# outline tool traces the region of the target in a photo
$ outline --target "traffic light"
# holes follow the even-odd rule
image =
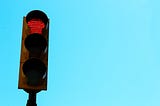
[[[39,10],[33,10],[26,15],[26,17],[23,17],[22,39],[21,49],[20,64],[19,79],[18,88],[20,89],[36,91],[43,90],[47,90],[47,82],[48,64],[48,58],[49,32],[49,20],[46,14],[43,12]]]

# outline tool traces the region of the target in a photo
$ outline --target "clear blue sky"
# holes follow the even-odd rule
[[[21,43],[22,21],[23,17],[30,11],[35,9],[39,9],[45,12],[50,19],[50,33],[49,56],[49,70],[48,90],[39,93],[37,99],[38,106],[160,106],[160,5],[160,0],[1,0],[0,7],[0,51],[0,64],[1,68],[0,87],[0,102],[1,106],[25,106],[28,96],[24,91],[18,89],[18,79]]]

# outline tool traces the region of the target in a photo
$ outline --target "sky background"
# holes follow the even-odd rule
[[[160,5],[160,0],[1,0],[0,7],[0,50],[0,60],[1,71],[0,84],[0,102],[1,106],[25,106],[29,95],[23,91],[18,89],[18,79],[20,58],[20,54],[22,31],[22,25],[23,17],[30,11],[36,9],[44,11],[50,19],[49,65],[48,70],[48,90],[38,93],[37,98],[37,102],[38,106],[160,106]]]

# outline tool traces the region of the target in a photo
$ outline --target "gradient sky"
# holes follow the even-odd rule
[[[160,5],[160,0],[1,0],[0,7],[0,38],[0,57],[1,74],[0,81],[0,102],[1,106],[25,106],[29,95],[23,91],[18,89],[18,79],[20,58],[20,54],[22,31],[22,23],[23,17],[30,11],[36,9],[44,11],[50,19],[49,63],[48,90],[38,93],[37,98],[37,102],[38,106],[160,106]]]

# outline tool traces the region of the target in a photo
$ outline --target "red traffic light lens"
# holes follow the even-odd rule
[[[41,34],[42,34],[42,30],[45,26],[45,24],[39,19],[33,19],[31,20],[27,23],[29,28],[30,28],[30,34],[36,33]]]

